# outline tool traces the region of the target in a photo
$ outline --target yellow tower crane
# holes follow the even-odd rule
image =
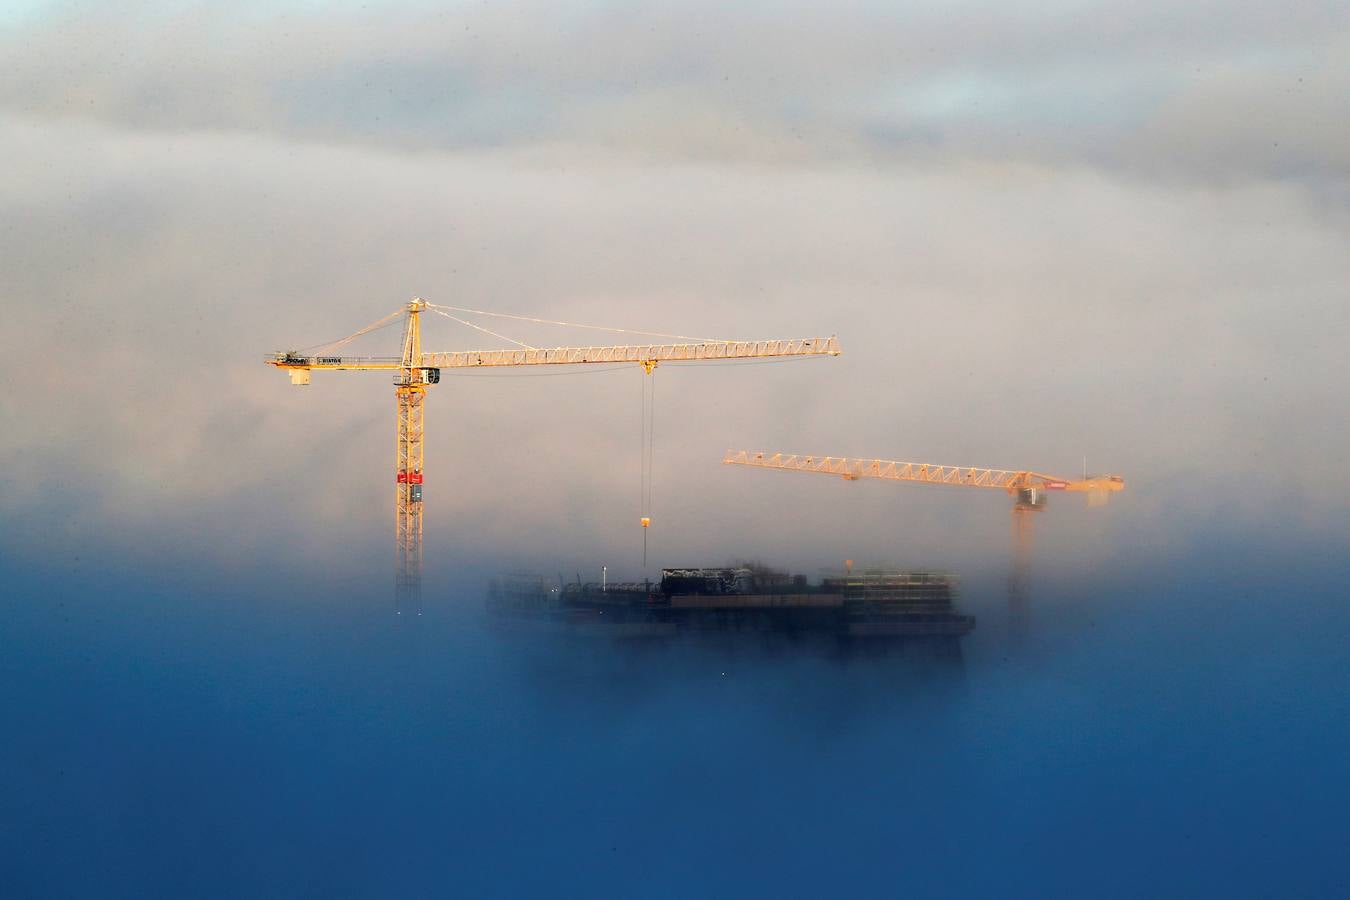
[[[958,467],[887,460],[789,454],[779,452],[742,450],[726,452],[723,463],[789,471],[812,472],[838,476],[849,481],[871,478],[893,481],[954,485],[1002,490],[1012,498],[1013,558],[1009,584],[1010,613],[1015,626],[1021,627],[1026,617],[1025,585],[1033,538],[1033,514],[1045,508],[1050,491],[1086,493],[1091,506],[1104,505],[1110,494],[1124,489],[1124,479],[1117,475],[1099,475],[1073,480],[1026,471]]]
[[[396,398],[395,528],[397,556],[396,595],[400,612],[411,604],[420,609],[423,534],[424,408],[427,387],[439,383],[442,369],[632,363],[639,366],[649,376],[659,363],[780,357],[840,356],[837,337],[755,341],[691,340],[687,343],[675,343],[535,348],[455,316],[453,312],[487,315],[538,323],[662,337],[683,337],[564,322],[432,304],[416,297],[406,305],[345,338],[304,351],[276,352],[265,358],[266,364],[288,371],[293,385],[309,385],[313,370],[392,371]],[[438,313],[462,324],[517,345],[517,349],[423,352],[420,315],[427,311]],[[344,356],[339,351],[355,339],[394,323],[403,317],[402,350],[398,357]],[[645,510],[641,522],[645,530],[650,522]]]

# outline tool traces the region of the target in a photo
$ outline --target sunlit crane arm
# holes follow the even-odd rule
[[[1026,489],[1060,490],[1073,492],[1104,493],[1123,490],[1124,482],[1120,476],[1108,475],[1076,480],[1064,479],[1035,472],[950,466],[888,460],[790,454],[778,452],[741,450],[726,452],[723,463],[792,471],[812,472],[837,475],[847,480],[866,478],[1001,489],[1013,494]]]
[[[1024,471],[949,466],[887,460],[789,454],[777,452],[740,450],[726,452],[724,464],[835,475],[851,481],[863,478],[1000,489],[1012,496],[1013,564],[1009,580],[1009,599],[1014,630],[1020,631],[1025,629],[1026,613],[1025,583],[1031,549],[1033,514],[1044,508],[1048,491],[1087,492],[1090,506],[1104,503],[1110,494],[1124,490],[1124,479],[1116,475],[1093,476],[1075,480]]]
[[[841,352],[837,336],[799,339],[660,344],[424,352],[420,356],[420,368],[464,368],[517,366],[633,363],[640,364],[708,360],[730,360],[773,357],[838,356]],[[404,368],[405,364],[399,357],[309,356],[279,351],[265,359],[268,364],[284,369],[393,370]]]

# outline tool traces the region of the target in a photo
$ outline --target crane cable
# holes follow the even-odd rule
[[[360,329],[352,334],[342,338],[301,348],[298,352],[305,352],[316,349],[323,348],[337,349],[350,343],[357,338],[395,323],[404,313],[404,309],[400,308]]]
[[[509,342],[525,349],[533,350],[537,348],[486,328],[469,321],[459,318],[444,311],[445,308],[438,307],[431,304],[426,304],[431,311],[450,319],[461,324],[492,336]]]
[[[703,343],[736,343],[728,340],[695,337],[682,335],[576,323],[475,309],[427,303],[428,307],[439,311],[441,310],[511,319],[535,323],[647,336],[672,338]]]
[[[640,454],[641,481],[640,488],[640,521],[643,537],[643,568],[647,566],[648,546],[648,531],[650,526],[654,476],[654,442],[655,396],[654,368],[644,367],[644,375],[642,383],[642,410]]]
[[[531,345],[514,339],[449,313],[456,312],[510,319],[534,323],[595,330],[652,337],[659,337],[703,343],[731,344],[736,342],[727,340],[577,323],[475,309],[427,303],[426,308],[458,323],[527,349],[538,349]],[[393,324],[405,313],[405,308],[400,308],[345,337],[300,348],[300,352],[325,348],[338,349],[365,335]]]

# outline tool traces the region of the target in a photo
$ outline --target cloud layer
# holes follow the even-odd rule
[[[1345,13],[1328,3],[1280,11],[1097,5],[1015,13],[1003,7],[896,11],[861,4],[842,12],[578,8],[561,19],[531,7],[222,13],[188,5],[124,16],[64,7],[11,28],[1,41],[11,74],[0,88],[0,131],[10,164],[0,179],[4,313],[0,503],[16,511],[4,539],[37,554],[92,541],[131,548],[181,546],[228,563],[266,556],[323,559],[342,546],[384,560],[392,434],[389,384],[378,376],[320,376],[303,392],[261,365],[262,352],[341,336],[417,294],[439,302],[689,334],[757,338],[839,332],[847,353],[840,361],[658,371],[657,519],[660,563],[746,555],[824,563],[845,555],[968,568],[998,564],[1007,547],[1004,498],[727,470],[716,461],[732,445],[1074,472],[1082,464],[1124,472],[1131,485],[1116,507],[1090,513],[1067,501],[1043,519],[1044,543],[1086,566],[1172,552],[1208,528],[1321,536],[1347,525],[1343,412],[1348,140],[1337,110],[1347,94]],[[578,377],[452,377],[433,395],[429,415],[429,539],[442,560],[497,554],[557,562],[633,556],[637,512],[639,376],[622,371]],[[484,336],[461,329],[433,332],[432,344],[481,347]],[[574,342],[583,336],[518,329],[530,341]]]
[[[1350,83],[1343,61],[1350,41],[1343,4],[1127,4],[1109,2],[1044,4],[1022,9],[987,3],[916,5],[861,3],[825,10],[811,4],[666,9],[654,4],[520,4],[483,6],[261,7],[250,12],[189,3],[127,10],[83,5],[64,7],[11,32],[5,42],[8,76],[0,90],[0,108],[26,115],[71,117],[158,130],[231,130],[422,151],[580,144],[663,158],[814,164],[841,157],[879,165],[958,159],[1086,164],[1145,177],[1334,179],[1343,183],[1350,147],[1340,114]]]

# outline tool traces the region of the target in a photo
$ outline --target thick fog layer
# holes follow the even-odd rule
[[[2,39],[11,72],[0,92],[0,131],[9,150],[0,189],[4,234],[3,503],[14,512],[2,540],[22,556],[50,557],[70,544],[157,545],[225,565],[272,554],[317,565],[338,547],[344,559],[384,560],[391,513],[392,390],[377,374],[321,374],[304,390],[262,365],[262,353],[342,337],[418,294],[438,303],[721,339],[839,334],[846,354],[836,361],[658,370],[653,545],[657,563],[742,554],[831,565],[846,556],[968,568],[1006,550],[1006,505],[1000,497],[722,469],[725,448],[755,447],[1078,474],[1082,467],[1126,475],[1128,491],[1102,512],[1062,498],[1040,527],[1067,565],[1101,567],[1131,551],[1171,555],[1211,524],[1302,544],[1346,527],[1345,429],[1342,407],[1347,147],[1332,108],[1345,91],[1343,13],[1330,3],[1298,10],[1169,14],[1111,5],[1014,14],[1005,9],[715,12],[577,9],[557,20],[539,10],[317,9],[227,14],[190,6],[118,14],[62,5],[17,16]],[[634,370],[577,377],[448,377],[428,401],[428,555],[452,565],[491,555],[632,568],[638,561],[640,375]],[[428,323],[428,348],[476,348],[504,343],[440,318]],[[492,328],[535,345],[594,342],[601,334],[498,322]],[[386,329],[352,349],[392,354],[398,335]]]

